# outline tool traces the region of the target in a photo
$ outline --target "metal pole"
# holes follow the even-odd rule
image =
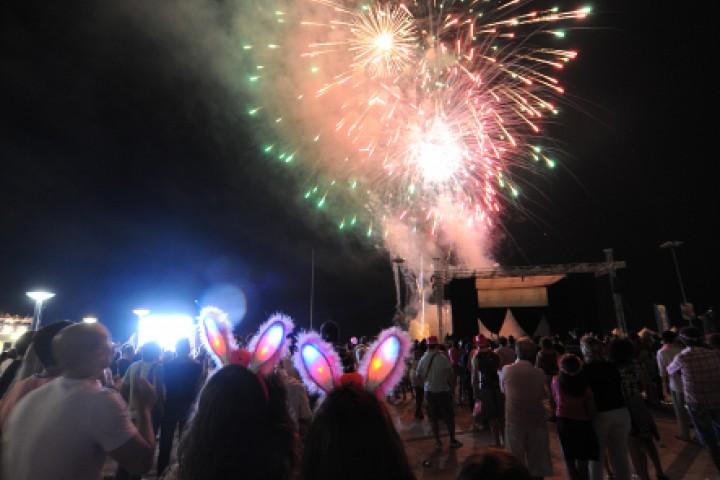
[[[433,281],[435,290],[435,298],[437,307],[438,325],[438,336],[440,342],[444,343],[443,330],[442,324],[443,320],[442,304],[444,295],[443,293],[444,283],[444,279],[441,272],[440,265],[440,258],[434,258],[435,263],[434,267],[435,273],[433,277]]]
[[[621,336],[627,336],[627,330],[622,303],[621,295],[615,291],[615,286],[614,281],[616,274],[616,270],[613,259],[613,249],[610,248],[604,249],[604,251],[608,265],[608,274],[610,282],[610,289],[614,304],[615,314],[619,332]]]
[[[35,331],[39,328],[40,324],[41,315],[42,307],[42,301],[38,299],[35,303],[33,321],[31,328],[32,331]]]
[[[687,304],[686,296],[683,283],[681,276],[677,259],[675,251],[676,245],[674,244],[679,242],[674,242],[670,249],[672,254],[673,259],[680,287],[682,296],[683,304]]]

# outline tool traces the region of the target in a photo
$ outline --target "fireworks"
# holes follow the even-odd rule
[[[274,13],[287,34],[286,46],[268,45],[267,64],[276,66],[291,79],[293,104],[253,106],[250,110],[254,115],[267,107],[283,142],[268,144],[267,151],[288,162],[299,159],[316,181],[306,190],[306,197],[324,209],[329,202],[356,206],[368,213],[367,232],[382,231],[387,222],[401,222],[412,230],[436,235],[448,224],[484,229],[493,224],[506,201],[519,195],[518,176],[523,170],[554,166],[555,160],[539,146],[543,141],[542,129],[557,113],[563,88],[554,74],[577,55],[575,51],[558,48],[565,34],[559,27],[586,18],[589,8],[534,10],[530,0],[493,1],[487,0],[379,0],[367,2],[331,0],[297,0]],[[338,225],[344,229],[358,222],[358,213],[341,215]]]

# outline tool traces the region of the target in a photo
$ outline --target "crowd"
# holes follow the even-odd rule
[[[675,409],[678,439],[703,444],[720,473],[720,354],[717,336],[707,337],[694,326],[656,334],[600,338],[575,332],[568,338],[472,338],[440,341],[434,336],[414,342],[404,375],[387,397],[362,387],[362,377],[352,377],[369,348],[368,338],[341,344],[337,325],[327,321],[320,334],[339,353],[345,378],[352,378],[320,396],[305,386],[292,360],[295,336],[289,335],[289,355],[280,359],[267,374],[239,364],[219,365],[201,348],[193,350],[189,339],[180,339],[174,352],[165,352],[153,341],[136,349],[130,345],[114,348],[108,331],[100,324],[56,322],[20,339],[10,360],[0,361],[0,391],[1,479],[100,479],[108,456],[118,464],[115,479],[137,479],[151,471],[163,480],[233,479],[414,479],[414,474],[387,405],[400,397],[413,396],[416,421],[429,420],[437,451],[444,449],[440,427],[448,430],[448,449],[463,448],[455,429],[455,414],[472,415],[474,430],[491,432],[492,446],[469,455],[455,474],[457,480],[534,479],[552,476],[549,423],[554,422],[569,479],[630,480],[632,472],[639,480],[667,479],[657,447],[659,436],[651,409],[669,398]],[[237,337],[239,345],[250,340]]]

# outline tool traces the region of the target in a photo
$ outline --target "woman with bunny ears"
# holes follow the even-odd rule
[[[304,448],[300,477],[305,480],[361,480],[376,479],[411,480],[415,478],[408,462],[404,447],[382,399],[389,394],[401,379],[405,368],[405,359],[410,349],[410,339],[404,331],[394,327],[383,331],[369,348],[355,372],[344,372],[338,355],[329,343],[313,332],[306,332],[299,335],[295,364],[308,388],[312,391],[323,395],[312,420]]]
[[[177,460],[163,476],[163,480],[228,480],[238,478],[253,480],[283,480],[296,478],[299,442],[287,406],[287,396],[282,380],[272,371],[286,349],[286,337],[293,328],[292,320],[278,313],[262,325],[250,344],[249,350],[237,349],[232,336],[232,327],[223,311],[208,306],[201,313],[199,320],[202,338],[208,351],[221,368],[212,372],[200,394],[195,413],[182,435],[177,453]]]

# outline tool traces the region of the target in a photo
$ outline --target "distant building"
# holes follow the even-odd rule
[[[6,351],[12,347],[20,336],[31,328],[33,317],[28,317],[12,316],[8,314],[0,314],[0,342],[2,345],[2,351]]]

